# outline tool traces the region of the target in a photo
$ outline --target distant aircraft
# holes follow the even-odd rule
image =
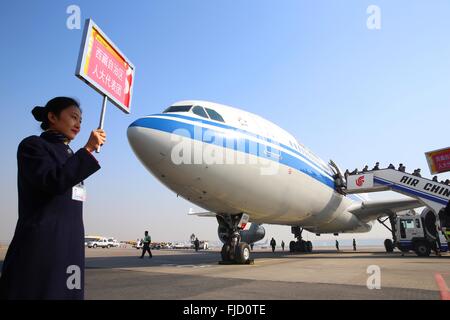
[[[257,115],[235,108],[211,102],[194,100],[177,102],[161,113],[140,118],[130,125],[127,132],[130,145],[139,160],[162,183],[177,194],[208,211],[190,213],[200,216],[216,217],[219,225],[218,230],[219,237],[224,244],[222,248],[222,259],[245,263],[251,258],[248,244],[264,239],[265,231],[261,224],[265,223],[291,226],[297,241],[291,241],[289,247],[291,251],[312,251],[312,243],[301,238],[303,229],[317,234],[328,233],[357,233],[370,231],[374,220],[384,215],[422,206],[418,200],[408,198],[400,200],[376,201],[357,195],[345,195],[339,190],[336,178],[341,177],[339,168],[331,161],[328,165],[295,139],[291,134],[269,121]],[[321,119],[310,119],[319,123]]]

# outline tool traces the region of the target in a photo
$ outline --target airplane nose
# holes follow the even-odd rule
[[[160,133],[153,124],[154,124],[155,120],[148,118],[141,118],[131,123],[127,130],[127,135],[129,143],[133,151],[140,161],[151,171],[153,165],[159,162],[165,158],[167,154],[167,146],[164,142]]]

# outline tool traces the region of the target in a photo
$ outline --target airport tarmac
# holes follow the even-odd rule
[[[411,253],[401,257],[401,252],[385,253],[382,248],[361,248],[356,252],[344,247],[340,254],[331,248],[320,249],[311,254],[293,254],[278,250],[274,253],[267,249],[255,249],[252,256],[255,260],[254,265],[219,265],[220,254],[219,250],[212,250],[195,252],[191,250],[153,250],[153,258],[138,259],[140,251],[132,248],[86,249],[86,299],[223,299],[230,300],[247,299],[251,300],[268,299],[430,299],[441,300],[441,291],[445,291],[450,284],[450,254],[445,254],[441,257],[420,258]],[[381,269],[380,289],[367,289],[367,280],[372,275],[368,273],[368,267],[376,265]],[[0,265],[7,250],[3,246],[0,250]]]

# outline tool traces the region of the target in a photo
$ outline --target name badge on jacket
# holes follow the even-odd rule
[[[86,199],[86,190],[83,182],[80,183],[73,187],[72,192],[72,199],[78,201],[82,201],[83,203]]]

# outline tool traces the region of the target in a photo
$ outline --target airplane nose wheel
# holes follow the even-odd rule
[[[240,230],[238,226],[240,220],[240,216],[233,216],[230,215],[226,216],[217,216],[219,224],[219,228],[221,232],[225,233],[223,240],[225,243],[222,248],[221,253],[222,263],[228,264],[230,263],[245,264],[249,264],[253,262],[250,258],[251,251],[249,245],[245,242],[240,241],[241,237],[239,231]]]
[[[250,257],[250,248],[248,244],[244,242],[240,242],[236,248],[236,252],[235,259],[236,262],[241,264],[245,264],[249,261]]]
[[[249,263],[250,259],[250,251],[251,253],[250,247],[247,243],[243,242],[240,242],[235,248],[235,250],[232,250],[232,247],[228,244],[224,244],[222,248],[221,253],[222,261],[225,262],[230,262],[230,263],[234,262],[240,264],[245,264]]]
[[[222,248],[221,253],[222,261],[226,262],[231,261],[232,261],[232,257],[233,258],[230,253],[231,253],[231,246],[227,244],[224,244]]]

